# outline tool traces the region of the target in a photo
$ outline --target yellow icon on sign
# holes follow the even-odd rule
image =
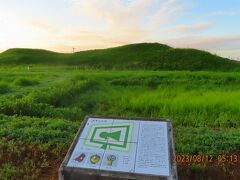
[[[97,155],[92,155],[90,159],[90,162],[93,164],[95,164],[99,162],[100,160],[100,156],[96,154]]]

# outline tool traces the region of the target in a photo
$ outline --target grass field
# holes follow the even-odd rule
[[[0,74],[0,175],[1,179],[56,179],[57,170],[84,117],[89,114],[100,115],[151,117],[158,118],[169,118],[173,121],[176,150],[178,154],[190,154],[195,155],[200,154],[216,156],[225,153],[237,152],[240,148],[240,72],[212,72],[166,71],[95,71],[79,70],[69,67],[53,67],[35,66],[29,72],[24,65],[16,67],[0,67]],[[205,166],[191,165],[193,171],[204,171]],[[231,174],[231,170],[224,167],[226,175]],[[186,173],[185,169],[179,175]]]

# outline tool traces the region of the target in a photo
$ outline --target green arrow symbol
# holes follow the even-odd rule
[[[107,149],[107,145],[109,144],[106,143],[104,144],[103,144],[101,148],[105,150]]]

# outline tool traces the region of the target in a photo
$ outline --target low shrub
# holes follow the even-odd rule
[[[15,79],[13,83],[15,84],[13,85],[22,86],[30,86],[34,85],[39,84],[39,80],[35,79],[20,78],[16,78],[18,79]]]
[[[4,94],[10,91],[10,88],[8,84],[4,83],[0,83],[0,94]]]

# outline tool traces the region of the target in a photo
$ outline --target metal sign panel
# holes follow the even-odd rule
[[[95,175],[101,176],[101,172],[108,172],[112,175],[116,175],[116,173],[125,174],[129,176],[134,177],[133,175],[149,177],[172,177],[173,167],[171,156],[172,157],[173,148],[169,146],[169,142],[172,142],[169,133],[169,121],[149,120],[135,118],[135,119],[97,117],[93,117],[95,116],[86,118],[86,119],[77,136],[62,166],[62,169],[74,169],[74,171],[80,170],[84,172],[88,170],[93,171]]]

